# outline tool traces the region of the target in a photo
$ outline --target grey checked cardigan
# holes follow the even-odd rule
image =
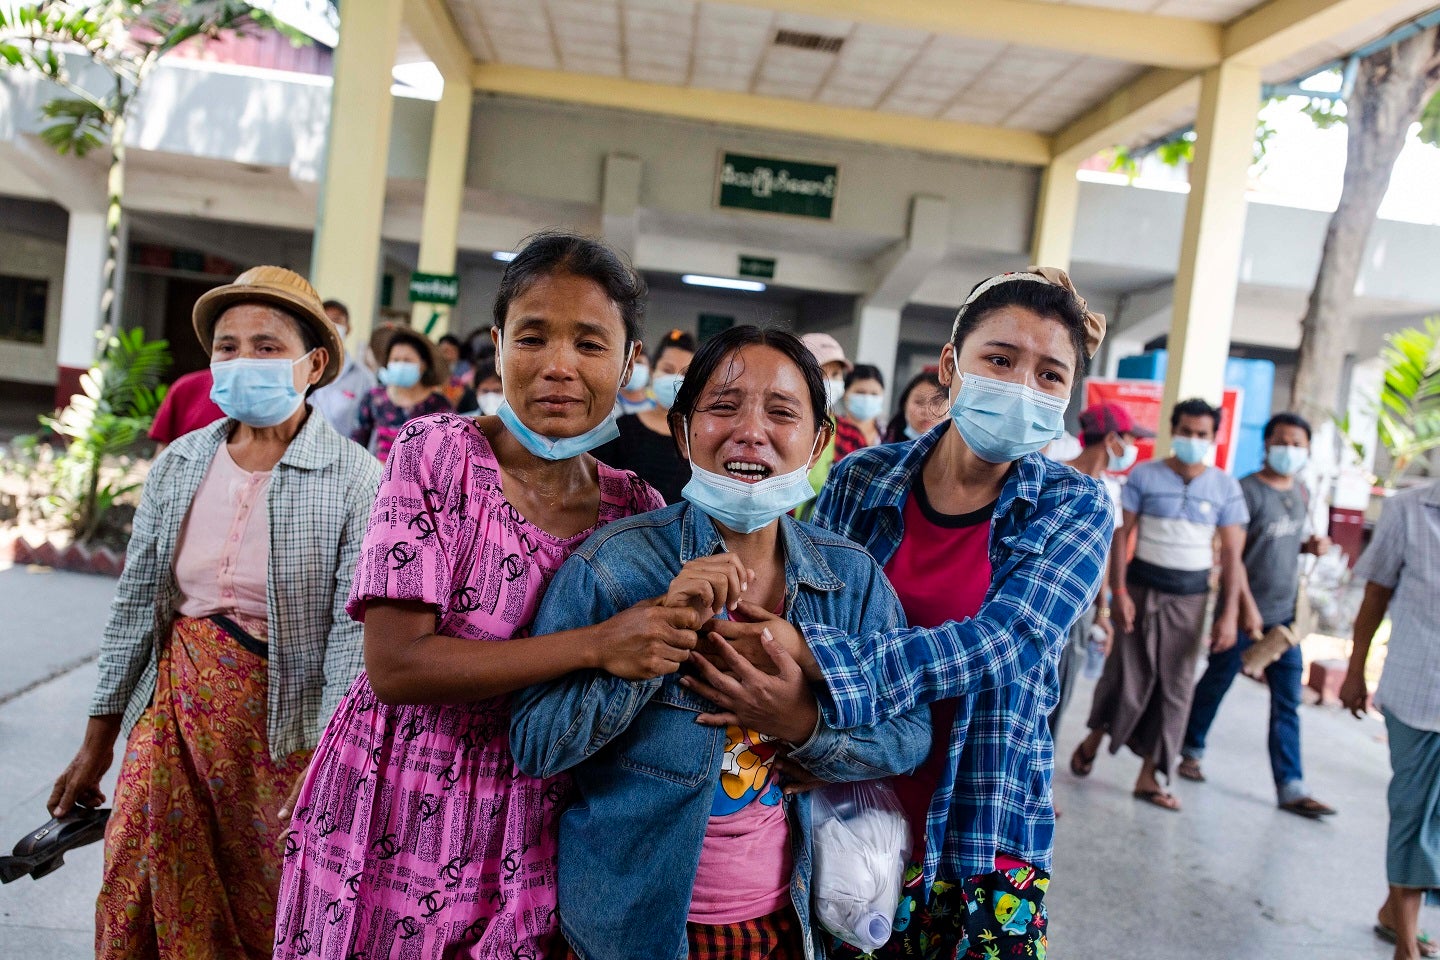
[[[267,727],[271,755],[277,759],[314,746],[336,706],[363,667],[362,627],[347,616],[345,607],[381,471],[380,464],[359,446],[339,435],[313,410],[273,471],[267,495],[270,531],[268,582],[269,676]],[[180,597],[172,568],[177,539],[192,501],[216,454],[236,422],[226,419],[181,437],[158,457],[146,481],[100,651],[98,685],[89,713],[94,716],[122,713],[125,735],[151,703],[156,685],[158,652],[167,641]]]

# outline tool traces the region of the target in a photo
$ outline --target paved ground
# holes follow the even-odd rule
[[[1384,791],[1388,772],[1382,725],[1376,720],[1356,721],[1327,708],[1304,708],[1305,756],[1313,789],[1343,812],[1330,823],[1313,823],[1275,810],[1263,739],[1268,701],[1263,688],[1241,678],[1223,707],[1211,739],[1207,785],[1177,784],[1186,809],[1178,815],[1140,804],[1129,796],[1138,761],[1127,754],[1102,756],[1089,780],[1077,781],[1064,767],[1087,713],[1091,688],[1082,682],[1061,737],[1056,791],[1062,808],[1051,902],[1053,959],[1064,960],[1164,957],[1170,960],[1383,960],[1391,955],[1369,932],[1383,892]],[[6,846],[47,817],[42,807],[52,781],[78,745],[95,673],[93,655],[113,583],[102,578],[22,569],[0,570],[0,781],[0,846]],[[79,960],[92,955],[92,918],[101,860],[98,844],[69,855],[65,868],[39,882],[25,879],[0,888],[0,960]],[[1427,911],[1424,922],[1440,928],[1440,911]]]

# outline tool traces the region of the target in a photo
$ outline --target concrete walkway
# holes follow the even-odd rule
[[[1068,773],[1068,756],[1083,732],[1091,686],[1081,681],[1058,744],[1057,798],[1064,812],[1057,833],[1055,882],[1051,892],[1051,957],[1057,960],[1110,960],[1161,957],[1171,960],[1386,960],[1391,952],[1371,935],[1374,913],[1384,895],[1385,788],[1389,776],[1382,724],[1316,706],[1302,709],[1307,777],[1316,795],[1342,810],[1331,822],[1313,823],[1275,809],[1264,740],[1268,700],[1264,688],[1241,677],[1223,706],[1211,737],[1206,784],[1176,783],[1186,809],[1177,815],[1134,801],[1129,794],[1139,762],[1127,753],[1101,756],[1091,777],[1081,782]],[[0,664],[0,847],[6,848],[48,817],[43,807],[53,781],[78,746],[95,677],[93,658],[114,582],[102,578],[18,568],[0,571]],[[25,879],[0,888],[0,959],[79,960],[93,955],[93,912],[101,865],[99,844],[68,855],[66,867],[39,882]],[[1440,913],[1427,910],[1421,922],[1440,930]],[[113,788],[113,767],[104,790]]]

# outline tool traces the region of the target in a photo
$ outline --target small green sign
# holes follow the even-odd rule
[[[773,280],[775,274],[776,262],[774,258],[747,256],[743,254],[739,256],[738,271],[738,276],[769,280]]]
[[[454,305],[458,302],[459,278],[455,275],[444,275],[415,272],[411,276],[409,286],[409,300],[413,303],[427,303],[449,305]]]
[[[698,320],[698,340],[702,343],[724,331],[735,326],[735,316],[706,313],[700,313]]]
[[[727,152],[722,154],[717,179],[715,206],[828,220],[833,217],[838,180],[838,165],[749,156]]]

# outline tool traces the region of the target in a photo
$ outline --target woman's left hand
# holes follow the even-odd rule
[[[725,712],[700,714],[696,722],[713,726],[737,725],[796,744],[802,744],[809,740],[819,720],[819,708],[799,666],[766,628],[760,636],[761,647],[777,671],[773,674],[760,670],[737,652],[718,632],[709,634],[709,656],[692,651],[691,660],[699,676],[682,678],[683,685],[719,706]]]

